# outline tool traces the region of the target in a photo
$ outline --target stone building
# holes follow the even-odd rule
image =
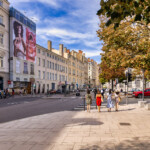
[[[69,90],[67,89],[68,73],[68,54],[64,54],[64,49],[66,52],[66,48],[63,47],[63,43],[59,45],[59,50],[52,48],[52,42],[50,41],[48,41],[48,47],[47,49],[37,44],[37,49],[36,68],[36,93],[45,93],[50,90],[55,90],[60,89],[63,93],[65,90]]]
[[[69,54],[68,58],[69,56],[69,79],[70,89],[73,90],[80,88],[78,89],[80,89],[84,87],[85,83],[85,79],[84,74],[85,76],[84,60],[85,54],[82,53],[84,52],[80,50],[77,52],[73,50],[72,51],[68,50],[67,51],[68,55]]]
[[[92,88],[96,87],[96,82],[98,73],[97,75],[97,62],[92,59],[88,58],[88,76],[89,88]]]
[[[9,5],[10,5],[8,1],[6,0],[0,0],[0,89],[3,89],[8,88],[9,72]]]

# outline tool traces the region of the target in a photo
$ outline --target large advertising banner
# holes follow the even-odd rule
[[[16,57],[24,60],[28,60],[32,62],[35,62],[36,52],[36,34],[27,27],[18,21],[14,20],[13,21],[13,53],[14,57]]]

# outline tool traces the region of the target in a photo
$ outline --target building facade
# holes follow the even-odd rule
[[[52,42],[50,41],[48,41],[48,49],[41,47],[43,46],[37,45],[37,50],[36,69],[36,93],[46,93],[50,90],[55,90],[59,89],[63,92],[65,92],[65,90],[67,90],[68,72],[68,55],[64,53],[64,49],[62,44],[59,45],[59,50],[53,49],[52,46]]]
[[[10,5],[8,1],[6,0],[0,0],[0,89],[2,90],[6,88],[8,88],[9,72],[9,5]]]
[[[24,89],[28,92],[26,93],[30,93],[34,91],[35,73],[36,53],[36,24],[28,18],[14,8],[12,7],[9,12],[10,18],[10,77],[11,83],[9,86],[10,88],[19,89]]]
[[[69,80],[70,90],[75,90],[79,88],[80,89],[84,87],[84,80],[85,82],[84,73],[85,73],[84,70],[84,61],[83,57],[84,57],[83,51],[80,50],[77,52],[73,50],[72,51],[68,50],[67,51],[67,52],[69,56],[68,55],[69,59]]]
[[[88,76],[89,88],[93,88],[96,87],[96,82],[98,73],[97,75],[97,73],[98,69],[97,71],[97,62],[92,59],[88,58]]]

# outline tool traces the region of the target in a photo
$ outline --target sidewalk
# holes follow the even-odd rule
[[[66,111],[54,113],[47,114],[23,119],[0,124],[0,150],[150,150],[150,112],[142,108],[138,108],[137,104],[131,104],[129,105],[124,105],[119,108],[122,111],[116,112],[107,112],[107,110],[103,105],[101,112],[99,113],[94,109],[89,113],[82,111]]]

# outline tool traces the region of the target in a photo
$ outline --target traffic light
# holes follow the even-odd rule
[[[132,74],[130,73],[128,73],[128,82],[131,82],[132,80]]]

